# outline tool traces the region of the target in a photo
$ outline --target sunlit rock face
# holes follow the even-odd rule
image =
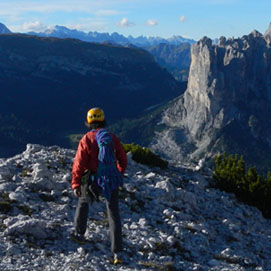
[[[270,133],[271,93],[271,59],[270,36],[268,31],[263,35],[254,30],[251,34],[235,39],[220,38],[218,45],[213,45],[211,40],[205,37],[191,47],[191,63],[187,90],[179,100],[164,113],[162,125],[166,125],[158,135],[152,147],[164,153],[169,157],[189,161],[196,161],[207,158],[221,151],[226,151],[244,154],[249,160],[255,160],[258,156],[264,158],[266,162],[269,158],[271,139]]]

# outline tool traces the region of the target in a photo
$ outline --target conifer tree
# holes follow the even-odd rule
[[[256,167],[250,167],[246,174],[246,169],[245,162],[242,156],[239,159],[238,155],[228,155],[228,157],[225,153],[216,157],[215,162],[216,166],[214,170],[213,177],[215,181],[219,188],[225,191],[235,193],[239,199],[249,204],[253,205],[257,207],[262,211],[265,216],[271,217],[271,173],[269,172],[266,179],[261,175],[258,174]]]

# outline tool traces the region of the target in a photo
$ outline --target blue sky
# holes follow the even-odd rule
[[[142,35],[145,36],[157,36],[168,38],[174,35],[179,35],[197,40],[205,36],[212,38],[219,38],[220,36],[233,37],[240,37],[248,34],[255,29],[263,34],[271,21],[271,0],[265,0],[152,0],[43,0],[0,0],[0,22],[3,23],[13,32],[42,31],[53,26],[58,25],[65,26],[72,29],[77,29],[86,32],[93,31],[113,33],[117,32],[126,36],[131,35],[135,37]]]

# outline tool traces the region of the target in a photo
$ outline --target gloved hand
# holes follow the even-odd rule
[[[73,190],[74,194],[76,197],[80,197],[81,195],[81,190],[80,186],[78,187]]]

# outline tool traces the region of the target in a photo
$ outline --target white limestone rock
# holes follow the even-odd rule
[[[256,208],[240,203],[234,196],[208,186],[208,182],[200,175],[201,171],[195,172],[191,170],[174,167],[165,171],[155,170],[134,163],[128,167],[125,180],[125,188],[120,194],[120,209],[123,227],[124,256],[129,262],[118,270],[141,271],[147,268],[141,263],[156,264],[166,270],[166,264],[170,264],[177,270],[243,271],[266,270],[271,269],[270,259],[271,255],[271,221],[264,218]],[[73,221],[77,200],[74,196],[70,187],[71,169],[74,152],[56,147],[30,146],[26,152],[6,160],[0,166],[0,172],[7,172],[11,179],[0,182],[0,191],[5,192],[3,200],[8,195],[17,201],[10,201],[11,210],[5,213],[0,213],[0,270],[35,270],[40,271],[63,270],[111,270],[115,268],[107,260],[111,255],[108,221],[104,202],[96,203],[90,207],[86,238],[89,240],[86,245],[79,246],[68,237],[73,229]],[[24,169],[29,169],[27,177],[20,177]]]
[[[10,235],[14,236],[27,235],[33,236],[35,238],[40,239],[44,239],[48,237],[47,233],[46,232],[46,225],[47,227],[46,221],[37,219],[32,219],[28,217],[25,217],[19,216],[19,218],[12,220],[7,221],[7,223],[5,219],[4,224],[9,227],[4,231],[3,235],[6,236]]]

